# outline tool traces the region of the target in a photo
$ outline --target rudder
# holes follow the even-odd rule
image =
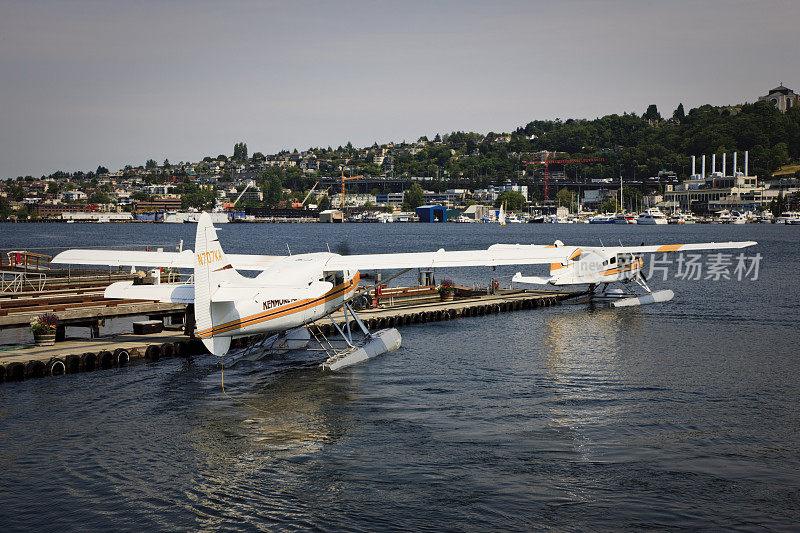
[[[194,289],[194,303],[197,334],[209,351],[215,355],[221,356],[228,352],[232,338],[225,336],[217,336],[213,334],[214,322],[214,305],[212,301],[215,292],[220,289],[224,282],[235,282],[243,279],[227,260],[219,242],[210,214],[203,212],[198,221],[195,245]]]

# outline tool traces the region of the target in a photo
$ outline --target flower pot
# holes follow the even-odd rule
[[[440,292],[440,299],[443,301],[450,301],[454,299],[454,292],[452,291],[443,291],[445,292]]]
[[[49,333],[45,334],[34,333],[35,346],[53,346],[55,343],[55,339],[56,335],[54,331],[53,333]]]

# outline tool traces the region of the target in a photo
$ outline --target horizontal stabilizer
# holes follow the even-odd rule
[[[141,300],[150,300],[168,303],[193,303],[194,299],[194,286],[191,284],[171,284],[149,285],[134,285],[132,281],[115,282],[106,288],[104,294],[104,298],[111,298]]]
[[[551,283],[551,278],[546,278],[534,276],[522,276],[519,272],[514,275],[512,279],[512,283],[519,283],[528,284],[545,285]]]

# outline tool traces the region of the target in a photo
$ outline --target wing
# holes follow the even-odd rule
[[[756,245],[757,241],[730,241],[726,242],[720,242],[676,244],[658,245],[609,247],[601,248],[585,247],[584,250],[602,250],[607,253],[655,253],[700,250],[733,249],[738,249]]]
[[[490,266],[536,264],[546,264],[565,261],[579,248],[548,245],[520,245],[494,245],[484,250],[446,251],[442,249],[435,252],[401,253],[393,254],[374,254],[341,256],[333,255],[325,264],[325,271],[346,270],[370,270],[416,268]]]
[[[50,262],[63,264],[123,266],[150,267],[195,268],[195,258],[192,250],[184,250],[180,252],[159,252],[137,251],[109,250],[71,249],[60,253]],[[226,258],[230,261],[231,265],[238,270],[265,270],[284,256],[233,254],[226,254]]]
[[[728,242],[721,242],[677,244],[657,245],[596,247],[584,246],[579,248],[571,247],[559,247],[560,250],[578,250],[577,254],[568,256],[571,259],[577,258],[581,253],[589,251],[596,252],[606,255],[618,253],[654,253],[699,250],[732,249],[745,248],[750,246],[757,245],[757,241],[730,241]],[[498,244],[490,248],[514,249],[524,245],[514,245]]]

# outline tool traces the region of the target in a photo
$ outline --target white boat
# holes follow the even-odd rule
[[[796,212],[788,211],[790,212],[785,212],[775,219],[775,223],[782,224],[794,224],[792,225],[800,224],[800,212]]]
[[[636,224],[636,219],[633,214],[625,213],[618,213],[614,218],[614,223],[619,224]]]
[[[716,212],[716,222],[725,224],[730,223],[732,218],[729,210],[725,209]]]
[[[651,225],[666,225],[668,222],[666,216],[661,212],[659,208],[655,207],[648,209],[644,212],[639,215],[636,219],[636,224]]]
[[[505,212],[504,205],[501,205],[500,208],[498,215],[498,222],[501,226],[505,226],[506,224],[506,216]]]
[[[730,223],[733,224],[744,224],[748,222],[748,217],[743,213],[738,213],[734,212],[731,217],[730,219]]]
[[[589,224],[615,224],[615,217],[611,215],[607,214],[597,214],[589,219]]]

